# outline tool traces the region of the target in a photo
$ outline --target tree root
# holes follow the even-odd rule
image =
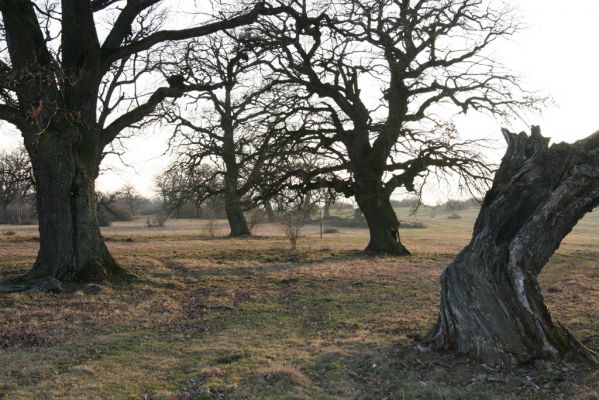
[[[98,262],[93,264],[95,268],[89,268],[90,272],[83,276],[79,275],[72,280],[60,280],[54,277],[48,276],[36,276],[30,272],[24,275],[11,278],[0,283],[0,293],[36,292],[45,293],[71,293],[77,290],[78,286],[92,283],[99,284],[105,283],[120,284],[129,284],[138,277],[120,266],[116,262],[108,268]]]

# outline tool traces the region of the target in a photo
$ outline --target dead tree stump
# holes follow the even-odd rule
[[[441,277],[440,315],[437,324],[427,337],[429,342],[436,350],[448,350],[473,356],[490,365],[507,365],[535,358],[560,358],[568,355],[597,361],[593,353],[582,345],[563,327],[552,320],[543,299],[537,277],[562,240],[583,216],[599,204],[599,132],[572,144],[561,143],[548,146],[549,140],[541,135],[539,127],[532,127],[532,134],[503,132],[508,144],[508,148],[495,177],[492,187],[486,195],[474,227],[472,240],[449,265]]]

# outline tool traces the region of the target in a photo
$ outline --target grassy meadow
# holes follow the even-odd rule
[[[367,229],[342,228],[320,240],[318,226],[307,226],[296,253],[292,253],[280,227],[274,224],[259,225],[253,238],[229,240],[225,221],[218,221],[215,238],[208,235],[205,221],[170,220],[164,228],[145,228],[143,220],[114,224],[103,232],[117,260],[137,277],[132,283],[120,285],[87,285],[73,288],[72,293],[54,294],[30,293],[0,294],[0,399],[437,399],[599,399],[599,373],[582,365],[543,362],[508,370],[496,370],[453,355],[432,353],[413,340],[427,332],[437,318],[439,275],[454,255],[468,242],[477,209],[457,211],[461,219],[448,219],[445,212],[424,209],[415,217],[409,217],[409,209],[397,210],[401,219],[422,221],[427,228],[401,230],[402,239],[414,255],[409,257],[366,257],[360,251],[367,244]],[[540,280],[551,313],[588,346],[599,351],[599,212],[587,216],[569,235],[543,272]],[[36,226],[0,226],[0,279],[28,271],[38,247]]]

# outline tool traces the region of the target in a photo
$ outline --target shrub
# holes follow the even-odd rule
[[[164,227],[169,217],[166,213],[161,212],[161,213],[155,215],[151,217],[152,216],[147,216],[146,225],[146,227],[154,228],[157,227]]]
[[[254,208],[246,213],[246,221],[248,225],[249,231],[253,234],[255,229],[258,225],[263,223],[268,220],[268,216],[266,212],[258,208]]]
[[[305,223],[309,218],[310,214],[314,211],[314,206],[310,205],[305,205],[284,213],[281,219],[281,224],[283,225],[285,234],[290,242],[292,251],[296,251],[298,241],[301,237],[301,232]]]
[[[204,216],[206,217],[207,221],[204,227],[204,230],[209,237],[215,237],[216,235],[216,222],[217,212],[212,208],[206,208],[204,211]]]

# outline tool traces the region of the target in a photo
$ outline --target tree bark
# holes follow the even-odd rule
[[[330,216],[330,211],[331,205],[332,199],[331,201],[331,196],[327,194],[327,195],[325,198],[325,200],[323,210],[323,218],[329,218]]]
[[[10,222],[8,216],[8,204],[0,203],[0,224],[9,224]]]
[[[75,144],[71,138],[76,135],[48,131],[37,137],[36,143],[27,143],[36,183],[36,197],[39,217],[40,249],[36,260],[27,278],[35,279],[51,277],[64,282],[100,282],[125,273],[110,254],[102,238],[98,222],[94,183],[99,165],[99,155],[95,156],[88,154],[82,156],[82,146]]]
[[[374,189],[368,191],[356,191],[355,197],[360,209],[364,215],[369,228],[370,239],[365,251],[371,253],[383,253],[397,255],[409,255],[410,253],[401,242],[399,232],[399,222],[388,197],[381,191]]]
[[[449,350],[473,356],[489,365],[507,365],[535,358],[556,358],[568,355],[595,360],[592,352],[585,348],[559,323],[554,323],[546,306],[537,279],[538,275],[561,241],[584,215],[599,204],[599,132],[574,144],[561,143],[548,147],[549,140],[541,136],[539,127],[533,127],[531,137],[523,133],[518,135],[503,131],[509,146],[490,190],[486,195],[474,228],[472,240],[449,265],[441,278],[440,318],[428,338],[433,347],[440,350]]]
[[[270,200],[265,200],[264,202],[264,206],[267,214],[268,220],[269,222],[273,222],[276,220],[276,216]]]
[[[239,170],[236,158],[234,135],[234,130],[232,124],[232,117],[223,118],[223,158],[226,168],[224,181],[225,199],[225,209],[230,229],[230,237],[251,236],[250,230],[242,210],[240,196],[238,188]],[[225,104],[225,108],[230,116],[230,88],[227,88],[227,100]]]
[[[390,153],[372,146],[369,140],[369,131],[366,121],[353,121],[358,126],[355,130],[352,140],[345,143],[351,163],[351,171],[353,175],[353,193],[357,203],[365,218],[369,228],[370,240],[364,252],[397,255],[410,255],[409,251],[401,242],[399,230],[399,221],[390,201],[391,192],[386,191],[383,179],[386,163]]]
[[[230,183],[226,183],[225,192],[225,209],[230,229],[230,236],[234,237],[245,236],[250,236],[251,234],[250,230],[242,210],[241,204],[237,189],[236,181],[235,179],[235,184]]]

